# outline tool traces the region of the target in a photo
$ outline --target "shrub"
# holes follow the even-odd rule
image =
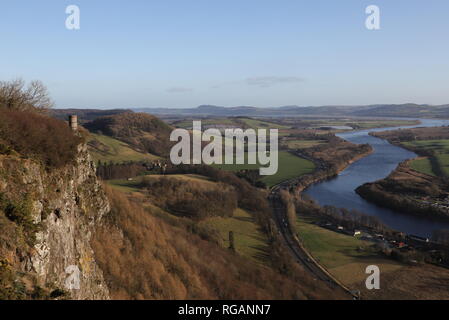
[[[4,108],[12,110],[30,111],[37,112],[43,112],[49,109],[54,105],[45,86],[41,81],[32,81],[26,88],[24,80],[19,79],[11,81],[0,81],[0,108]]]
[[[39,228],[40,225],[34,224],[32,217],[32,204],[30,198],[26,195],[19,201],[12,201],[7,198],[4,194],[0,193],[0,210],[4,212],[6,217],[11,221],[15,222],[19,226],[21,227],[26,237],[26,241],[29,245],[33,245],[35,241],[35,235]]]
[[[46,116],[31,112],[0,109],[0,145],[4,145],[0,149],[9,152],[13,149],[22,156],[35,159],[41,161],[49,168],[63,166],[71,162],[75,158],[77,151],[77,145],[83,140],[73,133],[66,123]]]
[[[202,219],[207,217],[216,216],[228,217],[232,215],[237,206],[237,196],[233,188],[222,183],[218,183],[215,185],[206,185],[206,187],[199,182],[195,181],[187,181],[175,178],[163,177],[156,179],[145,177],[142,182],[142,185],[147,191],[154,202],[175,214],[196,219]]]

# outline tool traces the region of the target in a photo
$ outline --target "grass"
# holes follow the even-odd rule
[[[213,228],[219,231],[223,241],[222,242],[224,247],[229,248],[229,232],[234,231],[234,243],[237,253],[249,258],[259,263],[267,263],[268,240],[250,214],[244,210],[237,208],[232,218],[226,218],[218,217],[210,218],[200,223]]]
[[[275,123],[267,121],[257,119],[249,118],[239,118],[239,120],[243,122],[248,126],[251,128],[256,129],[289,129],[290,127],[288,126]]]
[[[332,274],[338,279],[347,285],[362,285],[366,279],[367,275],[365,273],[366,267],[370,265],[376,265],[380,267],[381,272],[388,272],[400,269],[402,265],[386,258],[382,257],[371,248],[372,243],[325,229],[313,224],[314,218],[299,216],[297,220],[297,228],[299,236],[307,250]]]
[[[266,176],[261,180],[266,184],[271,187],[283,181],[304,175],[312,172],[315,168],[314,163],[310,161],[296,156],[288,152],[282,151],[279,154],[279,165],[278,172],[274,175],[270,176]]]
[[[139,192],[141,191],[140,186],[143,176],[151,179],[159,179],[160,177],[164,177],[183,180],[192,181],[197,181],[201,182],[204,186],[206,188],[212,184],[215,184],[215,182],[209,180],[209,178],[200,175],[190,174],[180,174],[178,175],[152,175],[142,176],[136,177],[131,180],[123,179],[110,180],[106,181],[110,186],[123,192],[130,193]]]
[[[221,234],[223,247],[229,248],[229,231],[233,231],[236,250],[238,253],[259,263],[267,263],[268,240],[266,236],[255,221],[251,214],[242,209],[235,209],[234,216],[230,218],[214,217],[205,220],[199,223],[215,229]],[[124,179],[118,180],[110,180],[106,182],[115,189],[127,193],[140,194],[141,190],[139,186],[140,182],[143,177],[138,177],[130,181]],[[189,181],[201,181],[206,189],[210,184],[216,184],[212,181],[209,181],[207,177],[196,175],[167,175],[166,177],[186,180]],[[151,175],[146,177],[157,179],[162,176],[156,175]]]
[[[416,121],[412,120],[389,120],[385,121],[369,121],[363,122],[365,121],[360,121],[352,122],[356,124],[361,128],[359,129],[368,129],[375,128],[390,127],[401,126],[412,125],[416,124]]]
[[[412,160],[410,163],[410,167],[415,171],[430,175],[435,175],[433,171],[431,163],[429,159],[427,158],[419,158],[421,159]]]
[[[405,142],[402,144],[406,145],[430,150],[434,150],[438,152],[440,152],[449,151],[449,139],[443,139],[439,140],[421,140],[409,142]]]
[[[129,181],[125,179],[107,180],[106,183],[116,189],[123,192],[128,193],[135,192],[139,192],[140,190],[139,183],[140,185],[140,178],[137,178],[132,181]]]
[[[90,153],[95,161],[110,162],[119,163],[127,161],[154,161],[160,158],[156,156],[148,153],[142,153],[135,150],[131,148],[128,144],[113,138],[104,135],[96,134],[91,134],[89,142],[89,149]]]
[[[286,141],[285,144],[289,149],[304,149],[308,148],[325,143],[325,141],[323,140],[288,140],[290,141]]]
[[[421,140],[409,142],[402,142],[405,146],[423,149],[428,150],[432,150],[436,153],[435,157],[442,171],[447,175],[449,175],[449,139],[443,139],[439,140]],[[427,174],[436,175],[432,170],[432,166],[430,160],[422,159],[413,160],[411,165],[414,170]]]
[[[296,156],[288,152],[284,151],[280,151],[279,154],[278,172],[275,175],[262,177],[261,181],[265,183],[270,187],[275,185],[283,181],[304,175],[305,174],[310,173],[315,169],[315,165],[310,161]],[[230,165],[226,164],[213,166],[226,170],[235,172],[241,170],[258,169],[262,166],[259,164],[234,164]],[[245,156],[245,162],[247,162],[247,153]]]

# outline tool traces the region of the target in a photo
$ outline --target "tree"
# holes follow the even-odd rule
[[[236,251],[234,239],[234,233],[233,231],[229,231],[229,248],[230,250],[235,252]]]
[[[23,79],[18,79],[10,81],[0,81],[0,108],[6,108],[11,110],[26,111],[33,111],[44,112],[53,107],[53,102],[49,95],[47,88],[41,81],[32,81],[27,87]]]

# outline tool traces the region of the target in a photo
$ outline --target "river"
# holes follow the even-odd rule
[[[382,139],[370,136],[368,132],[392,130],[401,128],[430,127],[449,125],[449,120],[416,119],[421,121],[421,125],[373,129],[340,133],[338,136],[348,141],[358,144],[370,144],[374,149],[373,153],[350,165],[336,177],[313,185],[304,192],[311,197],[321,205],[331,205],[337,207],[351,209],[356,209],[367,214],[378,217],[384,224],[396,230],[415,235],[426,237],[431,237],[433,231],[440,229],[449,229],[449,222],[445,222],[426,219],[411,215],[380,207],[361,198],[354,190],[365,183],[377,181],[386,177],[403,161],[417,157],[415,153],[393,145]]]

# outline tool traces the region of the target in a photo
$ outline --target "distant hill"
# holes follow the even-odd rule
[[[365,110],[358,110],[352,113],[353,115],[366,116],[398,117],[410,117],[433,118],[449,118],[449,105],[434,106],[413,104],[404,104],[400,105],[381,105],[373,106],[369,109]]]
[[[197,116],[241,116],[264,117],[312,116],[352,116],[375,117],[401,117],[442,118],[449,118],[449,105],[430,106],[425,104],[421,105],[409,103],[396,105],[392,104],[388,104],[351,106],[322,106],[314,107],[308,106],[304,107],[296,106],[288,106],[265,108],[261,108],[248,106],[226,107],[207,105],[200,106],[196,108],[179,108],[175,109],[167,108],[147,108],[135,109],[135,111],[144,112],[166,117]]]
[[[79,123],[83,124],[84,123],[94,120],[99,117],[118,114],[132,111],[131,110],[123,109],[104,110],[94,109],[53,109],[49,111],[51,116],[60,120],[67,120],[69,115],[77,115]]]
[[[169,137],[173,128],[161,120],[156,117],[146,113],[125,112],[113,115],[99,117],[83,126],[92,132],[105,135],[125,142],[139,151],[146,152],[160,156],[167,156],[171,147]]]
[[[347,106],[343,105],[317,106],[298,106],[294,105],[277,107],[263,108],[248,106],[227,107],[210,105],[202,105],[195,108],[133,108],[132,110],[122,109],[108,110],[86,109],[59,109],[51,110],[51,116],[65,121],[70,114],[77,114],[79,118],[80,123],[83,123],[94,120],[99,117],[124,113],[132,111],[143,113],[147,113],[165,118],[178,118],[190,116],[203,117],[215,116],[226,117],[244,116],[251,117],[281,117],[296,116],[321,117],[325,116],[336,117],[384,117],[437,118],[449,118],[449,104],[441,105],[435,105],[406,103],[408,104],[384,104]]]
[[[153,161],[158,159],[158,157],[146,152],[140,152],[134,149],[128,144],[124,142],[105,135],[95,134],[91,133],[88,138],[88,145],[89,151],[92,157],[96,161],[107,162],[122,163],[128,161]]]

